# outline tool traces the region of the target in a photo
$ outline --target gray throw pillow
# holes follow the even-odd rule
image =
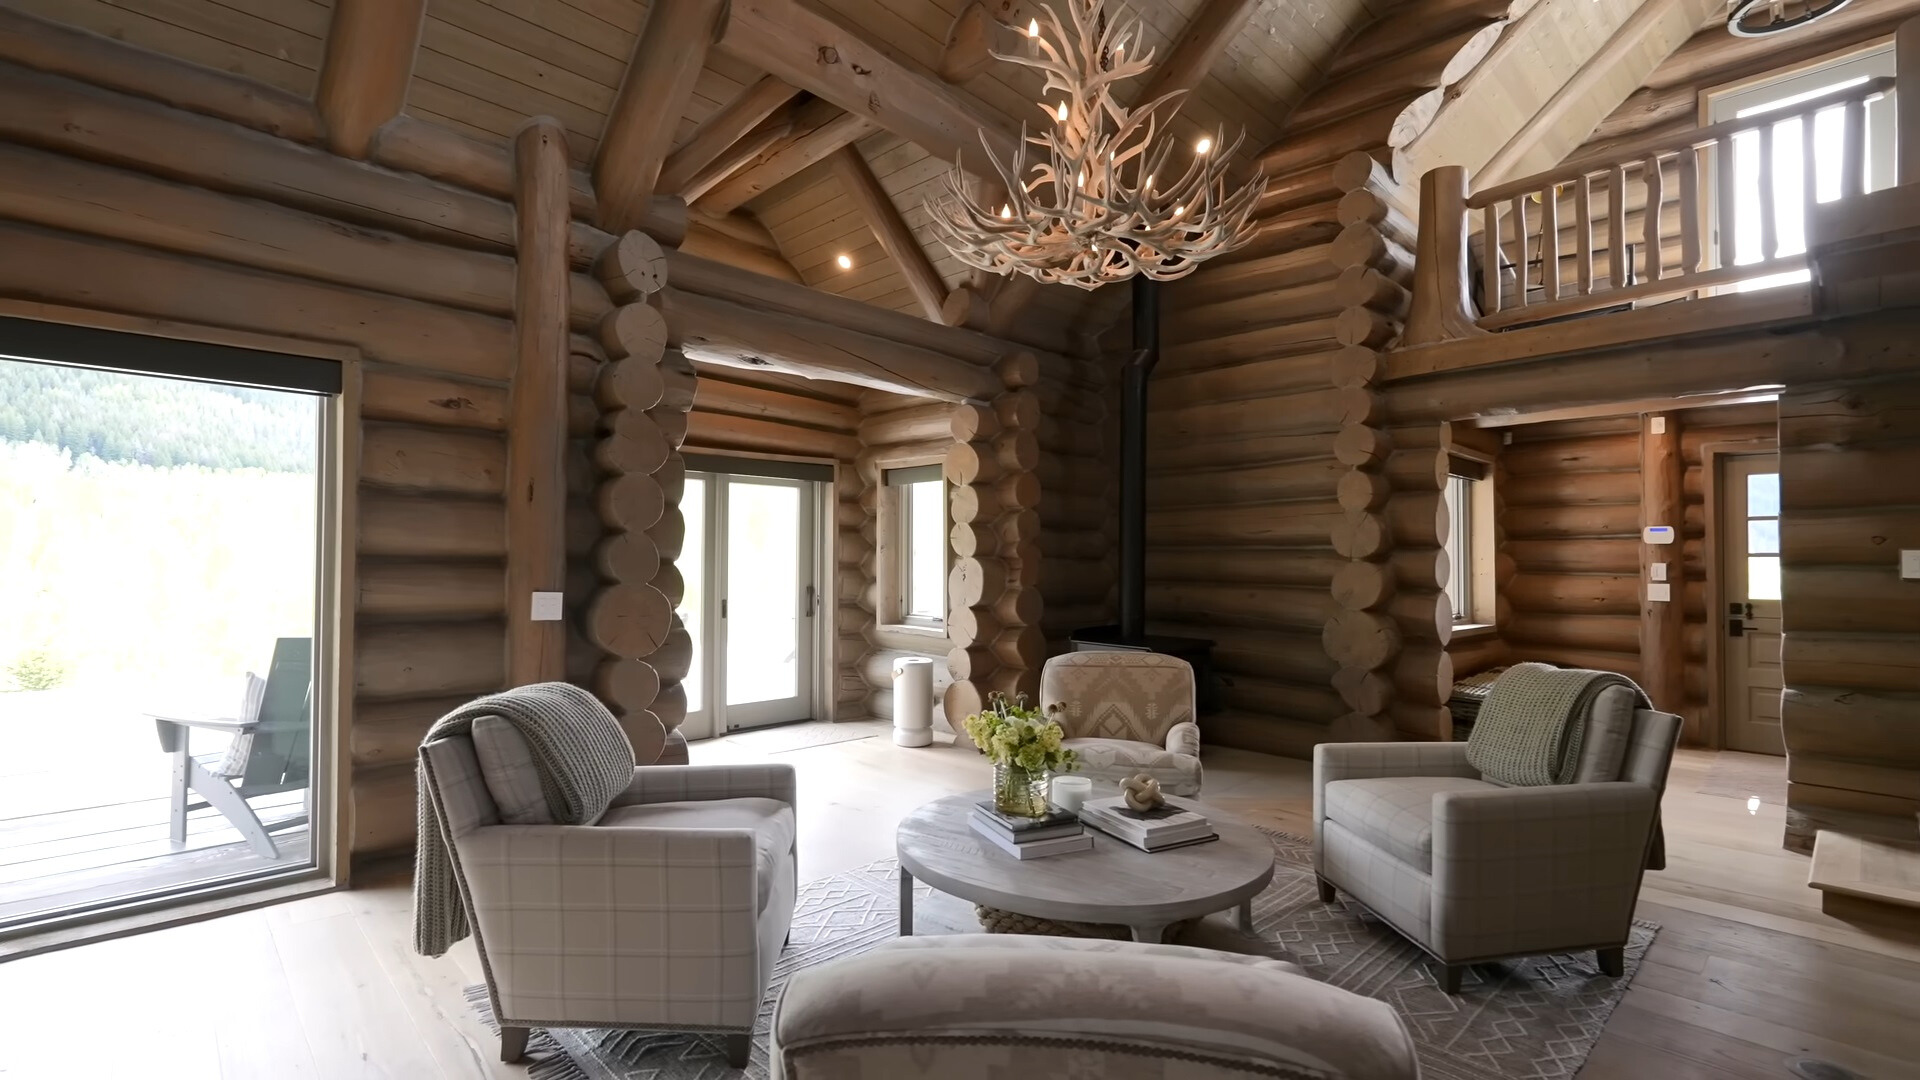
[[[1619,780],[1629,744],[1638,696],[1632,686],[1614,685],[1602,690],[1594,700],[1582,743],[1580,758],[1572,783],[1610,782]]]
[[[505,824],[524,825],[554,824],[555,820],[541,787],[538,769],[532,752],[524,737],[511,723],[497,716],[485,716],[475,720],[472,727],[472,740],[483,778]]]

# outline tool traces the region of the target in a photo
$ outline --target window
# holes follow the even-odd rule
[[[1450,473],[1444,495],[1448,512],[1449,527],[1445,545],[1448,558],[1448,576],[1445,590],[1450,603],[1455,626],[1491,624],[1494,620],[1495,601],[1493,596],[1494,522],[1490,469],[1485,462],[1456,455],[1450,459]]]
[[[885,610],[893,623],[943,630],[946,601],[948,536],[945,483],[939,464],[884,470],[885,495],[882,528],[891,529],[893,556],[883,570],[886,577]]]
[[[1800,119],[1778,122],[1772,132],[1775,251],[1764,253],[1760,209],[1761,134],[1754,130],[1733,138],[1735,265],[1756,263],[1772,255],[1791,255],[1806,251],[1806,201],[1804,193],[1809,151],[1817,201],[1828,202],[1841,197],[1843,111],[1834,108],[1814,116],[1810,147]],[[1705,123],[1759,116],[1894,73],[1894,54],[1890,43],[1737,88],[1707,93]],[[1863,173],[1869,191],[1894,184],[1894,101],[1882,96],[1867,101]],[[1808,270],[1756,277],[1733,287],[1739,292],[1810,280]]]

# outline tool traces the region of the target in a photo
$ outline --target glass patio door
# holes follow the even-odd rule
[[[812,716],[817,648],[815,618],[819,606],[816,579],[816,484],[805,480],[720,473],[689,473],[681,505],[687,528],[679,566],[686,584],[680,615],[694,642],[694,657],[686,684],[688,699],[687,736],[695,740],[749,727],[807,719]]]

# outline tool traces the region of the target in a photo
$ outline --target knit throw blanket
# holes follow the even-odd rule
[[[614,717],[590,692],[564,682],[527,685],[478,699],[448,713],[432,725],[422,744],[452,736],[470,736],[475,719],[496,715],[511,724],[526,741],[537,766],[541,787],[556,825],[592,824],[604,813],[613,798],[631,784],[636,763],[632,747]],[[443,827],[443,812],[435,786],[429,782],[424,748],[418,763],[418,829],[414,886],[414,947],[419,954],[438,957],[471,932],[470,915],[455,877],[449,840]]]
[[[1480,710],[1467,745],[1467,759],[1485,778],[1513,786],[1539,786],[1570,783],[1576,774],[1592,705],[1601,691],[1612,685],[1629,685],[1642,698],[1642,707],[1652,707],[1635,683],[1621,675],[1600,671],[1556,668],[1548,664],[1529,662],[1514,664],[1496,681]]]

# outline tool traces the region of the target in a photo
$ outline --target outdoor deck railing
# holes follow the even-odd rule
[[[1805,244],[1780,235],[1783,182],[1773,148],[1778,131],[1794,122],[1803,145],[1798,193],[1810,211],[1820,188],[1821,155],[1812,151],[1816,117],[1839,114],[1839,198],[1867,191],[1867,112],[1870,102],[1886,107],[1897,80],[1883,76],[1760,114],[1632,142],[1478,192],[1470,192],[1464,167],[1438,167],[1423,176],[1413,301],[1401,347],[1430,344],[1642,301],[1671,299],[1806,268]],[[1736,139],[1758,141],[1757,177],[1735,170]],[[1471,237],[1475,215],[1481,230]]]

